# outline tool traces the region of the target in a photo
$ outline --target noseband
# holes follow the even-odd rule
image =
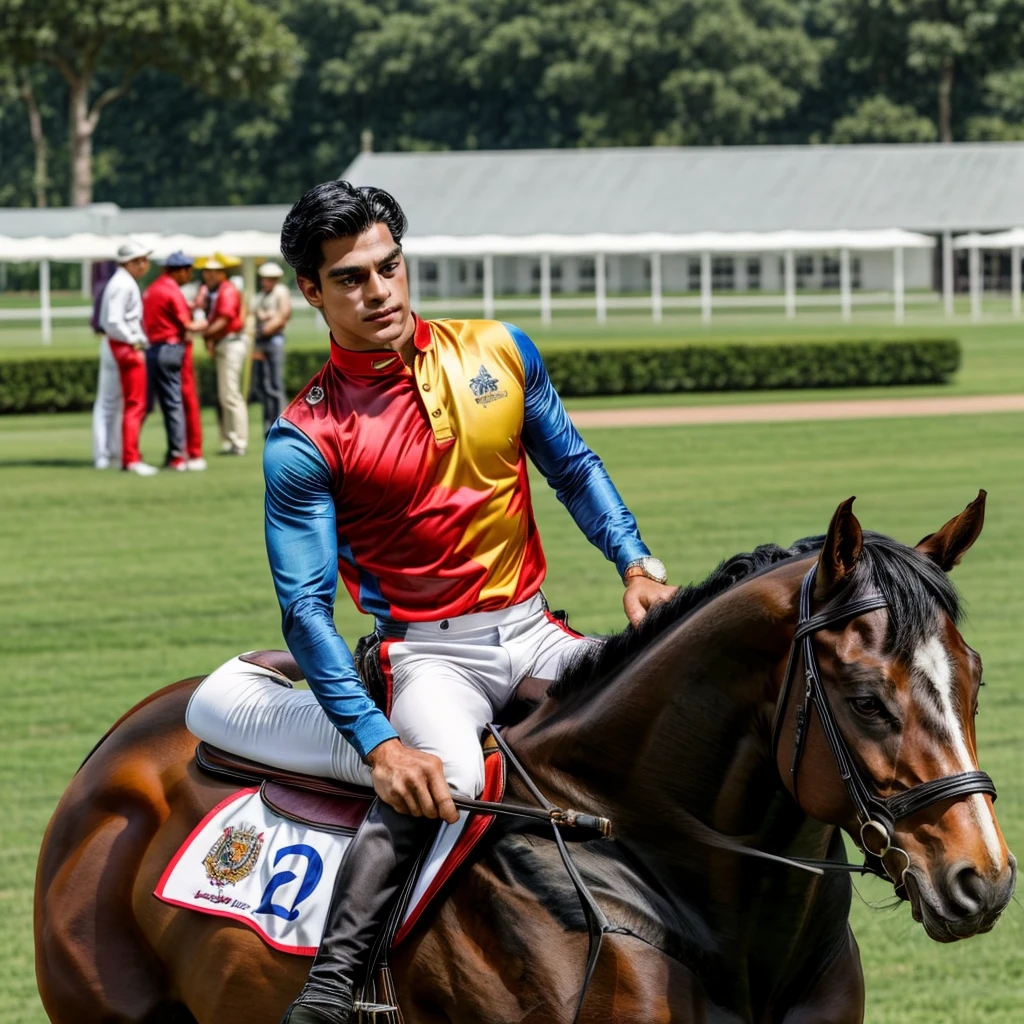
[[[903,881],[892,877],[881,861],[890,850],[901,852],[909,867],[910,857],[895,842],[895,824],[935,803],[972,794],[984,793],[996,798],[996,788],[988,774],[979,770],[951,774],[919,784],[886,798],[878,796],[866,781],[841,733],[823,684],[811,637],[820,630],[846,623],[868,612],[888,607],[887,602],[879,595],[840,604],[811,615],[811,602],[817,567],[816,563],[805,576],[801,584],[798,621],[776,710],[773,726],[773,757],[777,757],[779,740],[798,660],[802,657],[806,683],[802,705],[798,707],[791,770],[795,794],[797,774],[809,725],[812,706],[816,709],[829,748],[857,815],[860,847],[865,854],[870,870],[900,887]]]

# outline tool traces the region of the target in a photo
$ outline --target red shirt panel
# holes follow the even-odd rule
[[[191,320],[191,313],[184,295],[179,285],[167,274],[161,274],[147,289],[143,298],[143,325],[145,333],[151,343],[162,342],[178,343],[185,340],[186,326]]]
[[[229,280],[225,280],[217,289],[212,308],[208,316],[211,322],[223,316],[228,320],[225,335],[237,333],[242,330],[241,305],[241,296],[237,288]]]

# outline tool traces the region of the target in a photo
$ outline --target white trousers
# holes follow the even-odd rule
[[[410,624],[404,638],[382,644],[382,668],[391,674],[393,689],[391,723],[405,744],[437,755],[444,763],[446,777],[452,789],[470,796],[480,795],[484,779],[481,739],[486,725],[500,713],[521,681],[528,677],[555,679],[566,660],[596,641],[573,634],[546,614],[539,596],[501,612],[481,613],[435,622]],[[218,668],[194,691],[186,715],[186,726],[199,738],[237,754],[286,769],[370,786],[370,773],[353,747],[344,740],[309,691],[278,686],[271,672],[235,659]]]
[[[99,348],[99,371],[92,419],[93,435],[93,459],[96,464],[105,458],[113,465],[119,466],[121,461],[123,400],[119,368],[113,356],[107,337],[102,337]]]

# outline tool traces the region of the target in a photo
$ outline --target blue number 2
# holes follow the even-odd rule
[[[317,850],[303,843],[282,848],[276,855],[272,866],[276,867],[282,858],[288,855],[304,856],[308,862],[298,893],[290,910],[271,902],[273,895],[279,887],[292,881],[297,877],[293,871],[285,870],[274,874],[263,892],[259,906],[252,912],[256,914],[272,914],[292,922],[299,916],[298,905],[310,896],[317,886],[323,874],[323,862]]]

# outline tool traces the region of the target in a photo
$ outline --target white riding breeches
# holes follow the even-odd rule
[[[540,595],[508,609],[404,626],[405,635],[381,643],[381,663],[392,684],[391,722],[404,744],[439,756],[452,790],[475,797],[482,791],[484,777],[481,739],[486,725],[500,713],[524,678],[555,679],[564,663],[586,645],[600,642],[573,633],[546,613]],[[234,659],[217,669],[194,691],[186,715],[186,725],[196,736],[233,753],[285,769],[370,786],[369,770],[336,729],[308,690],[283,688],[275,680],[274,672]]]
[[[93,459],[95,464],[105,460],[116,466],[120,464],[122,444],[121,427],[123,400],[120,373],[108,340],[105,336],[99,343],[99,368],[92,420],[93,432]]]

